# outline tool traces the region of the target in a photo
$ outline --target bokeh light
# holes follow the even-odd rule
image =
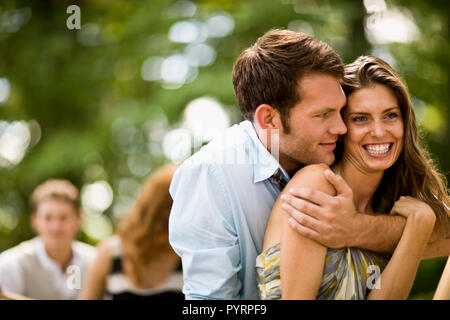
[[[108,209],[111,204],[113,200],[113,192],[111,187],[108,182],[104,181],[98,181],[84,186],[83,187],[81,193],[82,206],[84,210],[88,213],[99,214],[103,212]]]
[[[26,152],[31,140],[31,133],[26,121],[16,121],[9,123],[5,121],[0,121],[0,166],[4,166],[17,165],[23,158]]]
[[[221,104],[215,99],[211,97],[201,97],[190,102],[185,109],[183,126],[191,131],[195,140],[199,140],[203,143],[212,140],[217,134],[230,125],[230,121],[229,117],[224,110]]]
[[[188,129],[178,128],[179,129],[174,129],[168,132],[165,136],[162,143],[164,155],[171,161],[175,163],[180,163],[191,155],[192,139],[191,133]]]
[[[93,241],[100,241],[110,236],[113,232],[113,225],[111,221],[107,216],[101,215],[88,215],[84,217],[82,224],[82,228],[83,232],[89,236]]]
[[[6,102],[10,94],[10,84],[7,78],[0,78],[0,104]]]
[[[230,14],[223,12],[214,15],[209,18],[206,22],[207,31],[208,37],[214,38],[218,38],[225,37],[229,35],[233,32],[235,23],[233,18]]]
[[[406,9],[401,10],[396,8],[396,9],[373,13],[373,14],[367,17],[365,24],[365,28],[367,39],[373,44],[385,44],[394,42],[407,43],[418,39],[419,31],[414,21],[410,12]]]

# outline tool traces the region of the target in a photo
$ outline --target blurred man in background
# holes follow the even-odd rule
[[[36,299],[62,299],[67,300],[77,298],[90,265],[95,257],[96,251],[94,247],[74,240],[81,226],[81,216],[79,192],[73,184],[66,180],[49,180],[37,187],[32,194],[30,201],[32,215],[31,220],[33,228],[38,236],[4,252],[0,256],[0,276],[1,290],[14,297],[18,295]]]

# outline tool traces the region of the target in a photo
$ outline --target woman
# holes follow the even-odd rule
[[[443,271],[439,282],[437,288],[433,297],[433,300],[450,300],[450,257],[449,257]]]
[[[391,257],[355,248],[328,249],[320,244],[302,236],[289,227],[288,216],[283,212],[280,199],[276,202],[267,226],[262,253],[257,257],[256,266],[259,293],[262,299],[406,299],[412,286],[423,251],[427,244],[437,219],[439,227],[448,222],[448,214],[443,203],[449,204],[449,198],[444,178],[437,172],[427,154],[420,145],[415,117],[407,89],[400,77],[387,63],[377,57],[361,57],[345,68],[343,88],[347,96],[347,105],[343,112],[343,119],[349,131],[344,137],[337,156],[338,161],[331,169],[341,175],[353,191],[355,205],[359,212],[374,214],[378,212],[387,212],[404,216],[407,220],[403,235]],[[306,166],[298,171],[285,188],[306,187],[335,195],[337,190],[324,178],[324,172],[329,169],[325,164]]]
[[[26,297],[35,299],[68,300],[77,298],[83,285],[89,268],[95,257],[96,251],[94,247],[75,240],[81,224],[82,218],[78,189],[69,181],[53,179],[40,184],[33,192],[30,201],[32,226],[38,236],[4,252],[0,256],[0,280],[1,288],[5,294],[16,299],[25,299]]]
[[[98,255],[88,276],[87,286],[81,295],[81,299],[102,299],[105,295],[115,299],[183,299],[182,289],[182,277],[181,272],[176,272],[180,264],[178,256],[173,252],[168,239],[168,222],[172,201],[168,190],[176,167],[170,164],[156,172],[144,185],[131,214],[125,217],[119,225],[117,234],[100,243],[98,247]]]

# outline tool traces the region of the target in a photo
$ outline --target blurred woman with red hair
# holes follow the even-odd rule
[[[168,165],[159,170],[145,182],[133,210],[120,221],[116,234],[98,245],[98,255],[88,276],[87,285],[79,298],[84,299],[101,299],[107,297],[114,299],[184,299],[182,292],[182,275],[179,271],[180,262],[178,257],[170,246],[168,238],[168,223],[172,202],[169,192],[169,188],[176,166]]]

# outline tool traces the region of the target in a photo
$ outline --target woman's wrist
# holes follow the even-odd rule
[[[423,232],[431,235],[436,221],[436,217],[432,209],[428,206],[422,207],[408,215],[407,220],[407,226],[410,225]]]

